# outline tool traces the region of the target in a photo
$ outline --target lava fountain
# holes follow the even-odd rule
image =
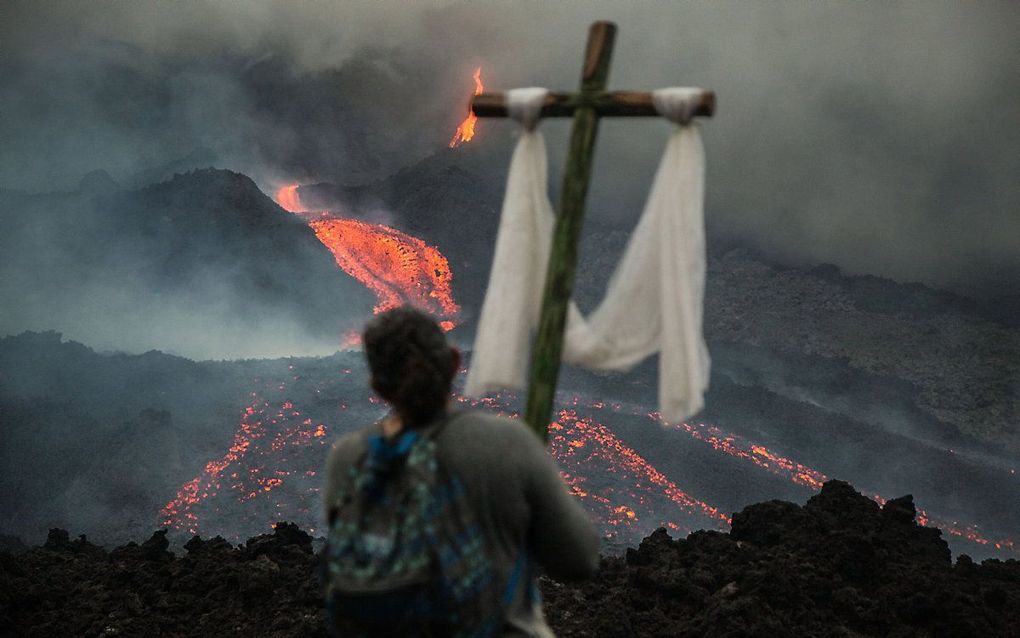
[[[455,148],[464,142],[470,141],[474,135],[474,127],[477,120],[477,117],[469,107],[468,115],[465,118],[459,125],[448,145],[449,148]],[[475,86],[474,95],[478,95],[484,92],[484,86],[481,80],[481,67],[477,67],[473,75]]]
[[[283,186],[275,191],[274,199],[280,206],[289,212],[296,213],[300,212],[304,209],[297,191],[300,186],[300,183],[292,183]]]

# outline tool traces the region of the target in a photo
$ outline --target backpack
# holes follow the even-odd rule
[[[506,585],[499,583],[480,527],[467,501],[463,484],[439,465],[436,453],[436,438],[450,417],[423,429],[406,430],[393,442],[378,434],[371,436],[367,453],[353,466],[335,502],[327,541],[326,558],[327,601],[335,630],[342,636],[443,636],[481,638],[495,636],[502,630],[506,612],[529,562],[522,548]]]

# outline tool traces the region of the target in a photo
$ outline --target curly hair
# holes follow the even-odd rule
[[[409,306],[402,306],[379,314],[367,324],[363,334],[363,343],[375,390],[386,400],[392,404],[408,426],[422,425],[434,420],[445,410],[454,374],[455,354],[448,344],[445,335],[434,319],[424,312]]]

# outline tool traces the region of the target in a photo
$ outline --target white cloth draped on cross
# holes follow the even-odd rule
[[[703,212],[704,154],[698,130],[690,121],[701,94],[701,89],[670,88],[652,92],[657,112],[678,125],[669,138],[642,215],[609,282],[604,299],[588,319],[584,318],[572,301],[569,306],[563,360],[596,370],[627,370],[655,352],[659,352],[659,406],[666,421],[677,422],[701,410],[708,383],[710,362],[702,331],[703,298],[706,265]],[[547,157],[544,138],[537,129],[541,108],[548,91],[540,88],[512,89],[506,95],[508,114],[524,127],[511,161],[490,279],[479,322],[465,393],[473,397],[492,390],[523,388],[527,375],[531,336],[537,327],[554,223],[553,209],[547,194]]]

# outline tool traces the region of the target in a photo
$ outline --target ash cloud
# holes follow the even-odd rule
[[[720,244],[749,246],[787,264],[834,263],[852,274],[866,273],[984,296],[1020,294],[1020,154],[1020,85],[1013,62],[1020,53],[1020,8],[1011,2],[966,7],[949,3],[891,4],[587,3],[583,4],[463,3],[410,7],[403,3],[106,3],[64,5],[6,2],[0,22],[0,111],[0,187],[37,192],[72,189],[83,174],[101,167],[126,187],[140,187],[176,169],[215,165],[251,175],[265,190],[291,180],[353,185],[381,180],[443,148],[463,113],[473,67],[481,65],[489,89],[534,85],[575,88],[587,26],[593,19],[610,19],[620,25],[610,88],[647,88],[680,84],[711,86],[721,96],[718,117],[703,124],[708,158],[708,222],[710,235]],[[636,220],[668,130],[665,123],[644,120],[603,122],[589,211],[593,224],[626,229]],[[490,186],[499,183],[512,141],[511,124],[482,121],[468,168]],[[569,124],[545,122],[554,173],[563,161]]]

